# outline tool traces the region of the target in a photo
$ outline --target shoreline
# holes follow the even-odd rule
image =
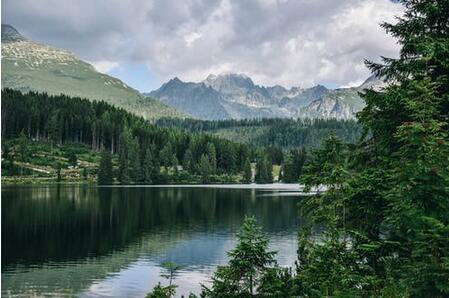
[[[240,183],[232,184],[160,184],[148,185],[136,184],[122,185],[118,184],[110,185],[98,185],[93,181],[88,181],[84,182],[80,181],[64,181],[60,182],[50,181],[40,181],[36,183],[29,183],[24,182],[16,183],[13,182],[5,183],[2,177],[2,186],[7,187],[22,186],[26,187],[39,186],[86,186],[101,189],[128,188],[204,188],[227,189],[241,189],[267,191],[280,191],[285,196],[306,196],[315,195],[325,190],[325,186],[318,189],[313,189],[309,192],[304,192],[304,185],[297,183],[284,183],[258,184],[254,183],[250,184],[238,184]]]

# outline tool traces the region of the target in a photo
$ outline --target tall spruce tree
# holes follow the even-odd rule
[[[261,150],[260,150],[258,154],[258,156],[256,166],[256,172],[255,179],[256,183],[272,183],[273,179],[272,172],[272,168],[273,170],[272,164],[268,157],[268,156],[265,151]]]
[[[152,148],[148,148],[145,152],[144,160],[143,163],[142,167],[143,175],[143,182],[147,184],[151,184],[155,182],[157,178],[157,174],[156,172],[157,170],[155,166],[154,158],[154,154]]]
[[[143,176],[141,162],[140,149],[140,145],[138,140],[137,137],[135,137],[131,139],[129,150],[129,154],[128,156],[129,160],[130,174],[130,179],[135,183],[141,182],[143,180]]]
[[[27,162],[27,161],[29,157],[29,150],[28,146],[29,140],[27,136],[24,131],[25,130],[22,130],[19,136],[18,143],[18,152],[20,157],[20,161],[23,162]]]
[[[214,144],[210,142],[210,143],[207,144],[206,151],[206,155],[208,156],[211,167],[212,174],[214,174],[216,173],[217,165],[216,150]]]
[[[59,121],[59,116],[57,112],[53,112],[50,116],[49,118],[48,125],[48,137],[52,145],[59,143],[61,138],[61,129]]]
[[[185,152],[183,160],[183,166],[184,170],[188,171],[189,172],[193,172],[193,164],[194,166],[193,156],[192,152],[190,148],[188,148]]]
[[[14,174],[14,154],[11,146],[8,144],[3,143],[2,154],[2,156],[3,160],[8,161],[8,168],[7,166],[9,176],[13,176]]]
[[[282,165],[282,181],[288,183],[290,183],[295,182],[296,178],[300,176],[298,174],[295,170],[293,157],[291,153],[290,153],[285,156],[284,161]]]
[[[252,181],[252,171],[251,164],[249,158],[247,158],[244,164],[243,180],[244,183],[251,183]]]
[[[131,179],[130,166],[130,159],[131,143],[132,137],[131,132],[129,128],[125,127],[119,138],[119,167],[118,176],[120,183],[125,184],[129,183]]]
[[[113,174],[112,159],[111,154],[109,150],[103,150],[101,153],[101,157],[98,172],[97,183],[100,185],[109,185],[113,183]]]
[[[159,154],[159,158],[161,162],[161,165],[167,168],[171,166],[172,164],[174,152],[173,145],[170,143],[172,142],[167,142],[162,149]]]
[[[203,154],[200,159],[199,164],[199,170],[201,177],[202,183],[209,183],[210,181],[210,176],[212,175],[213,171],[212,167],[210,163],[210,160],[208,156]]]
[[[289,183],[293,183],[298,182],[300,176],[301,176],[304,164],[305,164],[307,156],[305,148],[295,150],[291,150],[284,159],[283,168],[282,166],[283,172],[283,181]]]

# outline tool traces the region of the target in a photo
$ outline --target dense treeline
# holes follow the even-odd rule
[[[346,142],[355,142],[361,135],[362,127],[357,121],[353,120],[321,119],[254,119],[232,120],[210,121],[204,121],[192,119],[174,119],[164,118],[156,121],[155,124],[160,127],[175,127],[192,132],[203,132],[212,133],[233,140],[256,146],[275,146],[290,149],[302,147],[315,148],[319,147],[322,141],[327,138],[330,134],[334,134]]]
[[[188,118],[187,119],[173,118],[161,118],[155,121],[155,125],[165,127],[170,126],[179,127],[191,131],[201,132],[202,131],[214,130],[226,128],[239,127],[272,126],[277,125],[287,125],[310,126],[317,128],[339,129],[343,127],[348,127],[356,125],[356,120],[322,119],[307,119],[273,118],[249,119],[210,120],[200,120]]]
[[[122,183],[142,182],[147,183],[164,182],[160,170],[163,169],[175,172],[183,168],[183,173],[200,175],[203,182],[208,182],[210,176],[223,174],[232,175],[247,171],[248,160],[255,160],[247,146],[209,135],[184,132],[178,129],[157,127],[146,121],[123,110],[102,102],[64,96],[51,96],[44,93],[30,92],[26,94],[6,88],[2,93],[2,139],[18,139],[26,143],[26,138],[48,142],[55,145],[71,143],[82,143],[90,146],[92,150],[110,152],[118,157],[117,172],[111,173],[111,155],[103,154],[100,170],[101,175],[114,176]],[[110,182],[112,178],[102,176],[100,180]],[[26,159],[26,155],[21,157],[16,154],[15,158]],[[6,159],[11,159],[14,153]]]

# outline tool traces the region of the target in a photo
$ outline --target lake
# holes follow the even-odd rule
[[[2,297],[56,296],[101,297],[143,297],[157,282],[168,283],[161,275],[165,272],[161,264],[169,260],[183,266],[173,282],[178,285],[177,296],[191,292],[197,293],[201,290],[200,283],[207,284],[217,265],[227,264],[227,252],[235,246],[235,234],[246,215],[254,215],[270,240],[270,248],[278,251],[277,260],[281,266],[293,266],[296,258],[297,232],[300,221],[298,214],[299,189],[297,185],[242,186],[126,187],[104,187],[69,185],[53,186],[3,186],[1,191],[2,199]]]

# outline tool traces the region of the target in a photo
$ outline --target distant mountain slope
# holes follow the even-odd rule
[[[12,26],[2,24],[2,55],[1,76],[2,88],[8,87],[20,90],[25,92],[31,90],[45,92],[56,95],[63,94],[87,98],[94,100],[102,100],[149,119],[163,117],[181,117],[183,114],[174,109],[155,100],[141,95],[138,91],[128,86],[116,78],[97,72],[93,66],[76,58],[72,53],[56,48],[31,41],[25,38]]]
[[[372,76],[365,83],[358,87],[332,90],[320,85],[309,88],[292,87],[288,89],[278,85],[272,87],[256,86],[248,76],[241,74],[226,74],[222,75],[210,75],[201,83],[183,82],[177,78],[169,81],[160,88],[148,94],[153,97],[199,119],[210,120],[256,118],[326,118],[351,119],[355,117],[355,113],[361,110],[364,104],[358,93],[365,88],[378,88],[382,87],[382,82]]]
[[[222,103],[222,95],[213,89],[202,84],[188,83],[183,82],[177,78],[174,78],[161,86],[158,90],[153,92],[151,96],[156,97],[162,102],[178,109],[188,114],[200,119],[224,119],[228,118],[228,114]]]

